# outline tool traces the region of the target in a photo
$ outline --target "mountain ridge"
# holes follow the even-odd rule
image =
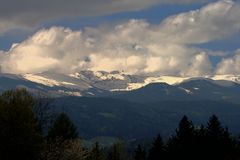
[[[31,92],[41,92],[51,97],[68,96],[76,96],[83,97],[81,96],[94,97],[111,97],[129,100],[132,101],[137,101],[148,102],[162,100],[176,100],[183,99],[187,100],[191,99],[196,100],[206,99],[215,100],[229,100],[235,102],[239,102],[238,97],[240,94],[240,76],[229,75],[197,77],[188,77],[188,78],[169,76],[157,76],[153,77],[140,75],[131,75],[120,72],[105,72],[101,71],[97,72],[89,71],[83,71],[73,74],[64,74],[48,72],[33,74],[13,75],[15,74],[0,74],[0,91],[22,87],[25,88]]]
[[[121,137],[125,139],[151,137],[159,133],[167,137],[173,132],[182,116],[187,115],[198,124],[202,124],[212,114],[218,115],[223,119],[223,123],[229,126],[231,130],[238,132],[240,127],[238,123],[240,119],[240,102],[239,98],[240,92],[240,84],[233,81],[220,80],[215,80],[207,78],[190,78],[180,83],[172,84],[168,84],[162,81],[161,77],[151,79],[158,80],[160,82],[152,82],[137,89],[121,91],[111,91],[111,87],[126,87],[128,83],[132,82],[137,83],[145,83],[146,77],[149,81],[150,77],[127,75],[122,77],[114,75],[119,73],[111,73],[111,75],[105,75],[109,73],[103,73],[104,77],[94,76],[88,71],[73,76],[47,72],[49,73],[20,75],[6,74],[0,74],[0,91],[17,88],[24,88],[37,95],[41,92],[47,97],[50,95],[51,101],[50,108],[58,112],[66,112],[71,118],[77,126],[81,136],[85,138],[92,138],[96,136],[100,136]]]

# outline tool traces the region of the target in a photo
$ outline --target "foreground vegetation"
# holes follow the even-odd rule
[[[25,90],[17,90],[4,92],[0,97],[0,160],[14,160],[18,159],[31,160],[152,160],[193,159],[198,160],[205,159],[234,160],[240,159],[240,142],[238,138],[234,137],[229,133],[228,128],[222,127],[218,117],[214,115],[210,117],[207,126],[196,126],[185,116],[182,118],[176,131],[165,143],[159,135],[155,138],[150,147],[143,145],[138,145],[131,148],[122,142],[117,143],[110,147],[103,148],[96,142],[93,146],[89,147],[84,146],[83,142],[78,136],[77,129],[66,114],[62,113],[56,116],[49,112],[47,103],[42,101],[37,101]]]

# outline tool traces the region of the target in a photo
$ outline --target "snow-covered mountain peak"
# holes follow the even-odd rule
[[[79,71],[81,72],[77,72],[73,74],[71,74],[68,76],[74,77],[80,79],[86,79],[102,81],[111,80],[125,80],[126,76],[123,72],[113,71],[113,72],[97,71]]]
[[[213,76],[193,77],[162,76],[131,75],[116,71],[112,72],[98,71],[80,71],[73,74],[66,74],[47,72],[35,74],[25,74],[21,75],[5,74],[0,74],[1,81],[4,81],[5,85],[9,86],[6,81],[6,79],[10,79],[14,82],[12,86],[28,86],[28,88],[32,88],[36,89],[40,88],[44,88],[44,92],[48,91],[54,94],[59,93],[57,94],[64,95],[64,94],[71,95],[76,95],[80,96],[89,95],[101,95],[103,91],[107,94],[111,91],[130,91],[138,89],[154,83],[166,83],[170,85],[176,86],[179,84],[188,83],[189,81],[200,80],[206,80],[212,83],[226,87],[230,87],[238,83],[240,84],[240,75],[217,75]],[[200,90],[201,88],[197,86],[192,86]],[[186,92],[190,93],[185,88],[184,88]],[[4,86],[3,88],[8,88]]]
[[[216,75],[209,78],[212,78],[210,79],[217,80],[223,80],[230,81],[238,83],[240,83],[240,75]]]
[[[166,83],[170,85],[175,85],[179,84],[183,82],[202,79],[207,80],[213,80],[220,85],[226,85],[224,86],[230,85],[234,82],[236,83],[240,83],[240,76],[232,75],[217,75],[213,76],[193,77],[188,77],[166,76],[149,76],[129,75],[122,72],[116,71],[112,72],[98,71],[91,71],[82,71],[72,74],[66,75],[46,73],[36,75],[32,74],[27,74],[23,76],[27,80],[45,85],[50,86],[62,86],[74,88],[79,88],[83,84],[88,87],[80,88],[83,89],[94,87],[105,90],[112,91],[129,91],[138,89],[152,83]]]
[[[158,77],[146,77],[143,82],[133,83],[128,83],[128,85],[126,89],[121,89],[122,91],[126,90],[124,91],[129,91],[138,89],[143,87],[152,83],[166,83],[170,85],[172,85],[180,83],[184,81],[185,80],[190,79],[186,77],[186,78],[181,77],[167,76],[160,76]],[[115,90],[113,91],[117,91],[119,90]]]
[[[93,75],[101,80],[125,80],[125,76],[124,74],[117,71],[111,72],[107,73],[109,72],[99,71],[93,71],[93,73],[92,71]]]

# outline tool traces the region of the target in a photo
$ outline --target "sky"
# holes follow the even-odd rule
[[[31,73],[37,73],[49,71],[67,74],[77,72],[81,70],[106,71],[123,71],[129,74],[164,75],[183,76],[199,76],[221,74],[240,74],[240,2],[231,0],[119,0],[40,0],[0,0],[0,65],[2,72],[18,74]]]

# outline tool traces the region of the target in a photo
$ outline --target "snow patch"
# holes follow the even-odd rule
[[[112,79],[119,80],[125,80],[125,77],[120,73],[106,73],[98,71],[94,72],[93,71],[94,76],[96,76],[98,78],[102,80],[114,80]]]
[[[69,76],[75,78],[79,79],[83,79],[83,80],[87,78],[83,75],[79,73],[74,73],[76,74],[69,74]]]
[[[236,83],[240,83],[240,75],[216,75],[209,78],[212,78],[210,79],[217,80],[224,80],[231,81]]]
[[[93,95],[94,97],[95,94],[91,92],[86,92],[90,95]]]
[[[166,76],[162,76],[158,77],[149,77],[144,80],[144,82],[140,83],[130,83],[126,84],[128,85],[126,89],[115,89],[110,91],[129,91],[138,89],[143,87],[152,83],[166,83],[170,85],[172,85],[180,83],[184,81],[185,80],[189,79],[188,77],[184,78],[182,77]]]
[[[47,86],[53,87],[54,86],[63,86],[70,89],[74,88],[78,89],[82,86],[87,86],[79,90],[86,90],[90,88],[99,88],[104,90],[113,91],[130,91],[138,89],[146,86],[152,83],[166,83],[170,85],[176,85],[185,81],[197,79],[210,79],[215,80],[216,84],[224,86],[230,86],[235,84],[233,82],[240,84],[240,75],[208,75],[200,77],[188,77],[166,76],[152,76],[152,77],[137,75],[128,75],[123,72],[113,71],[115,72],[95,71],[80,71],[80,72],[72,74],[61,76],[65,78],[63,79],[60,75],[53,78],[46,78],[49,76],[44,76],[44,74],[38,75],[40,74],[26,74],[20,77],[33,82]],[[200,90],[196,87],[190,90]],[[191,92],[185,90],[187,93]],[[14,77],[18,79],[18,76]],[[68,76],[69,78],[65,77]]]
[[[61,90],[58,90],[59,93],[64,94],[71,96],[76,96],[81,97],[82,96],[80,92],[74,92]]]
[[[61,82],[51,79],[46,78],[41,76],[30,74],[26,74],[22,76],[24,77],[22,78],[26,78],[25,79],[30,81],[33,82],[45,85],[46,86],[54,87],[55,86],[65,86],[65,85],[69,86],[73,86],[77,85],[72,83],[66,82]]]
[[[178,87],[183,90],[188,94],[192,94],[192,91],[189,90],[181,87]]]

